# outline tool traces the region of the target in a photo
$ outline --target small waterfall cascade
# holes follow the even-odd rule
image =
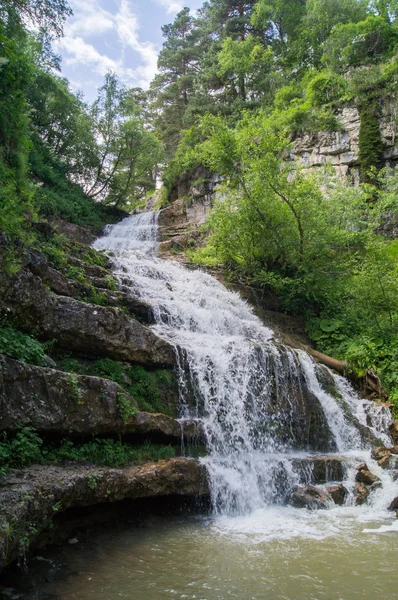
[[[208,454],[203,460],[208,472],[214,510],[221,515],[247,515],[265,507],[285,504],[294,484],[311,483],[313,474],[312,462],[307,460],[308,456],[344,456],[346,488],[352,490],[354,483],[355,465],[365,460],[370,467],[370,440],[377,438],[390,445],[387,433],[391,415],[386,408],[359,398],[348,382],[317,363],[305,351],[297,351],[279,344],[272,330],[264,325],[237,293],[229,291],[212,276],[202,271],[156,257],[157,212],[149,212],[131,216],[116,225],[108,226],[104,236],[95,242],[94,247],[108,251],[115,265],[115,273],[132,294],[143,299],[152,306],[155,322],[153,329],[176,347],[182,418],[195,418],[201,423]],[[391,477],[381,491],[374,492],[378,503],[386,508],[392,494],[398,495],[398,484],[392,484]],[[382,470],[373,462],[378,473]],[[383,472],[384,481],[390,476]]]

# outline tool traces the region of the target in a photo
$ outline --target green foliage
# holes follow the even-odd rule
[[[371,168],[380,168],[381,164],[383,145],[378,118],[379,114],[377,107],[374,102],[369,101],[360,106],[360,117],[359,148],[359,159],[361,167],[362,180],[370,182],[375,178],[371,173]]]
[[[67,461],[100,465],[118,468],[122,467],[128,464],[139,464],[149,461],[153,461],[165,459],[175,456],[175,449],[171,446],[152,444],[148,442],[138,446],[134,446],[130,444],[124,443],[119,440],[95,438],[94,441],[80,445],[75,445],[69,440],[64,440],[59,447],[48,447],[43,450],[43,462],[57,463]]]
[[[68,377],[68,382],[69,394],[74,401],[78,404],[83,404],[83,401],[82,392],[79,386],[79,381],[76,375],[69,372]]]
[[[337,71],[341,70],[345,70],[350,67],[359,67],[371,63],[375,63],[389,59],[394,54],[398,40],[398,32],[395,26],[390,24],[383,18],[379,16],[368,16],[364,21],[344,24],[340,24],[334,28],[330,36],[325,45],[325,49],[324,62]]]
[[[25,427],[19,431],[9,440],[5,431],[2,435],[3,441],[0,442],[0,472],[4,473],[7,468],[22,468],[31,464],[43,462],[42,451],[42,447],[43,443],[40,437],[31,428]]]
[[[136,446],[119,441],[121,440],[95,438],[92,442],[81,444],[74,444],[71,440],[65,439],[59,444],[44,444],[42,439],[30,428],[24,427],[9,439],[4,432],[0,444],[0,474],[5,475],[9,469],[27,467],[33,464],[55,464],[65,462],[70,462],[90,464],[119,468],[129,464],[139,464],[149,461],[155,461],[174,457],[176,453],[175,449],[171,446],[156,444],[146,443]],[[100,478],[97,473],[89,476],[88,484],[91,489],[95,489],[98,485]]]
[[[124,393],[119,392],[117,396],[117,400],[119,413],[122,418],[127,423],[130,418],[136,415],[138,411],[137,407],[130,401]]]
[[[74,359],[64,358],[58,361],[58,367],[67,372],[91,375],[106,378],[116,382],[133,397],[137,404],[139,409],[151,412],[159,412],[169,414],[170,410],[168,406],[163,400],[162,396],[165,388],[173,386],[173,372],[165,369],[148,370],[141,366],[137,365],[129,365],[113,360],[109,358],[99,359],[88,365],[83,365]],[[120,401],[119,406],[122,418],[134,416],[136,409],[128,400],[125,396]],[[130,406],[133,413],[126,415],[130,410]]]
[[[35,339],[28,335],[23,333],[4,323],[0,324],[0,353],[14,359],[36,365],[42,365],[44,362],[44,358],[46,349],[46,345],[41,343]]]
[[[168,414],[170,411],[169,407],[165,404],[162,398],[162,388],[173,385],[173,374],[170,370],[160,369],[149,372],[139,365],[135,365],[130,368],[128,372],[132,382],[128,390],[133,396],[141,410],[145,410],[151,412],[162,412]]]
[[[261,114],[256,117],[247,115],[233,127],[229,127],[221,117],[206,117],[200,125],[206,139],[195,147],[195,153],[207,167],[225,176],[224,199],[216,203],[208,221],[210,234],[206,248],[189,253],[192,259],[202,263],[224,265],[230,276],[243,278],[252,285],[269,289],[278,295],[286,312],[306,314],[308,332],[321,351],[345,360],[360,376],[371,366],[379,373],[386,389],[393,399],[398,398],[396,351],[398,328],[398,242],[383,238],[378,234],[385,214],[397,214],[398,175],[389,169],[373,174],[372,185],[366,183],[356,188],[341,183],[327,170],[309,175],[285,160],[289,147],[289,141],[275,132],[268,118]],[[374,131],[372,143],[377,137]]]
[[[318,107],[338,101],[346,94],[347,84],[344,78],[326,71],[321,71],[311,78],[308,84],[307,91],[307,96],[310,102],[313,107]]]

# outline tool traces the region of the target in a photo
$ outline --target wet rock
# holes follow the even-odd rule
[[[390,450],[383,446],[378,446],[372,450],[372,458],[377,461],[380,467],[384,469],[388,469],[390,461],[391,454]]]
[[[205,469],[198,461],[184,458],[177,458],[166,461],[117,469],[89,466],[62,467],[48,466],[37,466],[15,472],[3,479],[0,494],[0,570],[21,553],[20,539],[24,539],[24,551],[32,548],[42,532],[49,526],[56,512],[62,512],[71,507],[86,506],[123,500],[168,495],[203,496],[209,493]],[[17,536],[11,536],[6,533],[11,530],[19,532]]]
[[[345,472],[346,470],[344,458],[336,457],[311,457],[313,464],[314,481],[317,483],[325,483],[329,481],[338,481],[344,479]]]
[[[369,485],[369,490],[372,491],[373,491],[382,487],[382,482],[380,481],[375,481],[370,487]]]
[[[398,510],[398,497],[397,497],[396,498],[395,497],[389,506],[387,510],[396,511]]]
[[[394,445],[398,445],[398,420],[392,422],[389,428],[390,435]]]
[[[145,436],[158,441],[171,441],[178,442],[181,438],[182,426],[180,422],[165,414],[157,413],[138,412],[135,400],[113,381],[97,377],[74,375],[53,369],[30,365],[9,359],[3,359],[0,365],[0,430],[14,430],[21,426],[31,426],[41,432],[65,434],[84,434],[127,433]],[[185,421],[183,427],[184,437],[190,439],[197,435],[196,425],[194,421]],[[126,419],[122,417],[120,404],[121,396],[124,402],[130,402],[136,414]]]
[[[292,460],[293,470],[299,475],[301,484],[321,484],[333,481],[340,481],[345,478],[346,470],[346,458],[333,455],[334,456],[326,456],[311,456],[304,458],[296,458]]]
[[[383,469],[393,469],[397,468],[398,464],[398,446],[388,447],[380,446],[373,449],[372,454],[372,458],[374,458]]]
[[[356,483],[354,487],[354,491],[353,494],[355,499],[355,503],[356,505],[360,505],[365,504],[367,500],[369,495],[369,491],[367,487],[362,483]]]
[[[326,492],[321,489],[311,485],[305,486],[294,486],[291,497],[291,504],[297,508],[306,508],[311,510],[320,509],[325,509],[329,507],[332,501],[332,497]]]
[[[380,481],[380,478],[374,474],[370,472],[366,464],[362,463],[356,467],[357,470],[356,481],[365,485],[371,485],[375,483]]]
[[[348,490],[342,485],[344,484],[338,484],[340,485],[328,486],[327,485],[326,490],[333,500],[336,505],[343,505],[347,496],[348,496]]]

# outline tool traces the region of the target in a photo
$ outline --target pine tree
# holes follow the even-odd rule
[[[166,39],[159,55],[158,64],[159,73],[155,77],[151,87],[151,94],[155,100],[152,107],[156,114],[155,126],[161,138],[169,149],[175,146],[179,138],[179,132],[185,127],[184,118],[194,86],[194,80],[199,71],[199,62],[201,51],[199,40],[199,33],[195,26],[195,20],[190,14],[189,8],[185,8],[178,13],[174,22],[162,27],[163,34]]]

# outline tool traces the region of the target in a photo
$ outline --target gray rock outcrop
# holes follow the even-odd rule
[[[115,382],[98,377],[74,375],[50,368],[29,365],[21,362],[3,358],[0,364],[0,430],[14,431],[22,426],[30,426],[43,433],[56,433],[60,435],[123,434],[129,433],[157,440],[178,443],[183,432],[185,438],[190,439],[198,435],[194,421],[186,421],[183,426],[175,419],[163,414],[138,411],[135,400],[130,396]],[[125,403],[130,402],[135,415],[124,418],[120,399]]]
[[[71,507],[88,506],[128,499],[173,495],[202,496],[208,494],[208,488],[205,469],[198,461],[184,458],[175,458],[170,460],[119,469],[83,466],[65,467],[42,466],[16,471],[5,479],[0,491],[0,570],[34,545],[39,536],[50,524],[55,514],[66,510]]]

